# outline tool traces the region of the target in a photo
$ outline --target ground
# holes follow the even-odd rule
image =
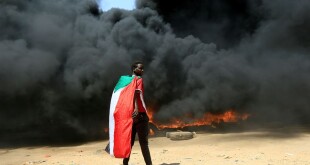
[[[153,163],[155,165],[203,165],[207,164],[214,165],[256,165],[310,165],[310,132],[298,132],[286,131],[274,132],[270,131],[252,131],[232,133],[197,133],[196,137],[189,140],[177,141],[173,141],[165,137],[150,137],[150,147]],[[100,141],[71,146],[51,146],[12,148],[4,148],[0,149],[0,165],[26,165],[30,164],[51,165],[115,165],[122,164],[122,160],[114,158],[107,154],[103,149],[109,141]],[[130,164],[137,165],[143,165],[144,163],[138,142],[136,142],[133,149]]]

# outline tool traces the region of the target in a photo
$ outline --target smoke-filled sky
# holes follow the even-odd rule
[[[73,140],[82,139],[94,139],[106,136],[103,129],[108,125],[108,111],[111,93],[120,75],[129,74],[132,61],[141,60],[145,62],[145,73],[144,78],[146,93],[146,104],[156,112],[155,116],[156,120],[167,121],[173,117],[181,117],[188,113],[197,118],[206,112],[218,113],[233,108],[240,112],[252,113],[252,121],[264,123],[273,122],[303,124],[309,123],[310,115],[310,55],[310,35],[308,35],[310,27],[310,0],[276,0],[272,1],[262,0],[244,0],[238,1],[224,0],[190,1],[136,0],[137,9],[131,10],[113,9],[106,11],[99,11],[96,1],[64,0],[54,1],[32,0],[0,0],[0,9],[0,131],[2,142],[17,139]]]

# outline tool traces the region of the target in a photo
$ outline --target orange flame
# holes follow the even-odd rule
[[[154,134],[155,136],[155,131],[154,133],[153,129],[150,129],[149,131],[149,135],[153,136]]]
[[[109,132],[109,128],[105,127],[104,130],[105,133],[108,133]]]
[[[239,114],[234,111],[234,110],[231,109],[221,114],[213,114],[209,112],[205,113],[202,118],[198,119],[194,119],[190,122],[189,123],[185,122],[180,119],[174,118],[171,119],[169,124],[162,124],[155,121],[154,121],[153,117],[153,113],[152,111],[148,111],[149,119],[150,123],[153,123],[158,129],[171,128],[182,128],[192,126],[197,126],[212,125],[213,123],[230,122],[236,122],[240,120],[246,120],[251,115],[247,114]]]

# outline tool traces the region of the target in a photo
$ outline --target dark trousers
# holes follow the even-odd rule
[[[147,114],[145,113],[139,113],[135,119],[134,120],[132,129],[131,146],[131,147],[134,145],[136,133],[138,134],[139,141],[143,157],[146,164],[147,165],[152,165],[152,163],[149,149],[148,144],[148,136],[149,132],[148,123],[149,120]],[[123,159],[123,163],[124,165],[128,165],[128,164],[130,157]]]

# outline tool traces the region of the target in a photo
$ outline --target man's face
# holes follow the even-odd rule
[[[137,64],[137,67],[135,68],[133,72],[136,74],[134,75],[141,76],[143,75],[143,64]]]

